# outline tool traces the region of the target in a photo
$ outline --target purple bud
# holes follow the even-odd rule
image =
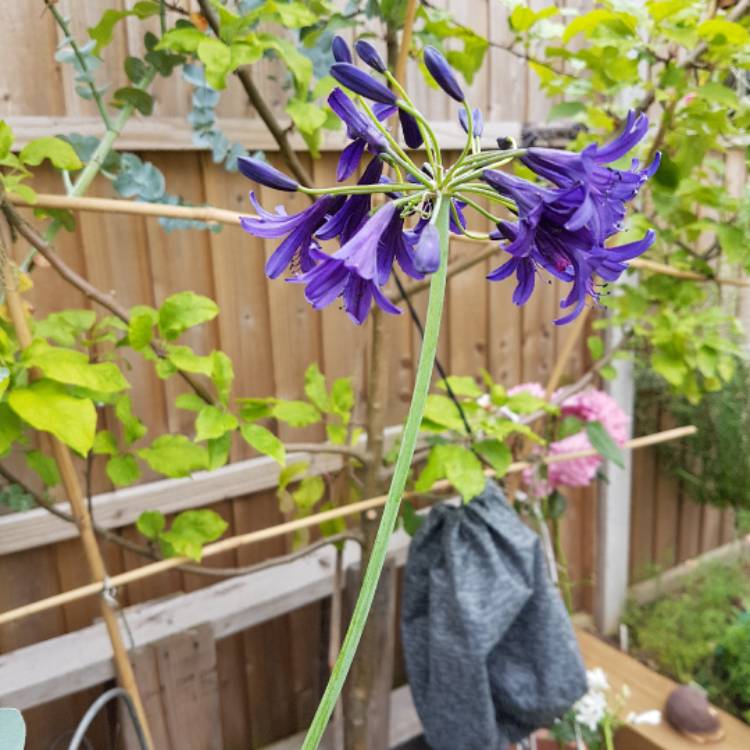
[[[463,91],[458,83],[452,70],[444,56],[436,49],[430,46],[424,47],[424,61],[427,68],[437,84],[450,96],[459,102],[463,102],[465,97]]]
[[[386,65],[382,58],[374,46],[364,39],[360,39],[355,44],[355,49],[359,57],[370,67],[380,73],[385,73],[387,69]]]
[[[406,145],[410,148],[418,148],[423,144],[423,139],[417,123],[414,117],[409,113],[403,110],[399,109],[399,117],[404,138]]]
[[[418,240],[414,248],[414,267],[421,273],[433,273],[438,270],[440,263],[440,239],[438,231],[433,224],[427,224],[422,231]]]
[[[246,177],[262,185],[282,191],[295,192],[299,189],[299,184],[283,173],[264,161],[250,157],[240,156],[237,161],[239,171]]]
[[[386,86],[353,65],[348,63],[336,63],[330,67],[331,74],[338,82],[354,92],[374,101],[386,104],[396,104],[396,96]]]
[[[497,142],[498,148],[503,151],[512,149],[514,146],[514,142],[512,138],[508,137],[498,137]]]
[[[353,60],[351,52],[347,43],[341,36],[335,35],[333,38],[331,48],[334,59],[338,62],[352,63]]]
[[[479,138],[482,134],[484,126],[483,118],[481,112],[478,108],[473,108],[472,112],[473,136]],[[468,133],[468,120],[466,108],[463,107],[459,109],[458,115],[460,124],[464,131]]]

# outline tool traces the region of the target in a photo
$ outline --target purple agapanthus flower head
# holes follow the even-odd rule
[[[342,151],[337,168],[337,182],[342,183],[359,171],[365,153],[371,156],[356,183],[315,189],[290,178],[264,161],[248,157],[240,160],[240,172],[267,188],[304,193],[315,201],[302,211],[289,215],[284,209],[264,210],[251,192],[257,216],[241,218],[242,228],[258,237],[280,240],[265,266],[271,279],[289,273],[288,281],[304,285],[306,299],[318,310],[340,299],[342,307],[357,324],[363,323],[373,303],[390,314],[399,312],[383,289],[397,269],[416,280],[435,273],[447,262],[447,232],[473,240],[499,239],[510,258],[487,277],[494,281],[516,276],[513,302],[521,306],[531,297],[540,270],[571,285],[560,305],[568,311],[556,323],[574,320],[589,299],[598,300],[598,283],[616,280],[626,268],[628,261],[645,251],[655,239],[652,231],[639,241],[611,247],[610,238],[621,229],[626,205],[658,167],[658,158],[644,170],[634,160],[628,170],[612,166],[642,139],[649,126],[644,116],[629,115],[621,133],[605,146],[589,146],[579,153],[534,148],[518,150],[513,142],[498,139],[499,150],[482,148],[483,117],[478,109],[470,109],[458,80],[443,55],[432,47],[425,48],[424,61],[431,76],[447,95],[460,102],[459,121],[468,137],[457,164],[446,166],[434,131],[372,45],[363,39],[356,44],[357,55],[373,72],[367,73],[354,64],[349,46],[339,36],[332,40],[333,63],[330,74],[343,86],[332,91],[327,102],[345,126],[350,141]],[[497,170],[513,158],[519,158],[546,183],[538,184]],[[498,224],[491,235],[470,230],[467,213],[473,210]],[[397,112],[405,145],[416,150],[426,141],[424,150],[408,154],[384,121]],[[495,213],[497,204],[517,215],[513,222]]]

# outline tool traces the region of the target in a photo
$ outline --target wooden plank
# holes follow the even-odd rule
[[[163,480],[98,495],[92,499],[96,523],[105,528],[118,528],[134,523],[143,510],[159,508],[165,514],[276,487],[281,467],[271,458],[263,457],[234,463],[211,472],[198,472],[188,478]],[[76,527],[53,516],[43,509],[34,510],[0,517],[0,556],[13,552],[41,546],[77,537]],[[320,454],[293,453],[287,456],[287,464],[310,460],[310,472],[317,473],[333,472],[341,466],[340,456]],[[59,503],[58,508],[69,513],[68,503]]]
[[[150,676],[159,675],[155,685],[152,679],[142,681],[152,688],[146,702],[150,725],[157,727],[161,740],[154,739],[156,747],[166,750],[221,750],[223,743],[221,731],[215,645],[210,626],[202,625],[174,635],[147,647],[138,649],[133,655],[134,665],[138,667],[145,662]],[[137,748],[132,734],[126,749]]]
[[[155,116],[147,118],[134,117],[124,127],[115,145],[117,150],[154,151],[204,151],[209,149],[193,144],[191,126],[184,117]],[[24,114],[9,114],[5,119],[12,128],[16,137],[13,148],[21,148],[30,141],[39,137],[74,132],[99,138],[105,134],[100,118],[92,116],[53,116]],[[278,151],[278,146],[261,120],[242,117],[220,117],[218,121],[220,128],[231,141],[240,143],[250,150]],[[465,134],[456,120],[430,121],[443,149],[461,150],[465,141]],[[496,147],[496,137],[520,137],[521,124],[516,121],[486,121],[482,144],[487,147]],[[321,151],[340,151],[347,143],[344,130],[332,131],[325,130],[322,135]],[[292,133],[289,140],[296,151],[308,153],[307,146],[298,134]],[[287,128],[291,122],[283,115],[279,117],[282,128]]]
[[[273,619],[331,595],[334,583],[334,551],[326,548],[298,561],[232,579],[177,597],[130,607],[124,611],[135,643],[142,647],[206,622],[210,626],[215,639],[221,639]],[[28,646],[0,656],[0,705],[10,705],[24,709],[97,684],[114,676],[109,643],[103,625],[98,623],[81,630]],[[410,538],[402,530],[392,536],[388,551],[397,567],[405,564]],[[344,549],[344,565],[355,564],[359,557],[359,545],[349,542]]]
[[[635,659],[621,652],[591,634],[578,630],[576,634],[587,668],[601,667],[605,670],[614,695],[618,695],[624,684],[630,688],[630,694],[621,709],[621,714],[626,715],[631,712],[639,713],[655,709],[663,710],[667,696],[678,685],[667,678],[649,669]],[[697,745],[678,733],[663,720],[659,725],[625,726],[617,733],[615,747],[619,750],[693,750]],[[750,727],[736,718],[717,708],[722,726],[727,734],[719,746],[724,750],[746,750],[750,745]]]
[[[382,747],[394,748],[422,734],[422,726],[416,711],[408,684],[390,691],[389,708],[390,721],[388,727],[387,745]],[[263,750],[298,750],[304,739],[304,732],[303,732],[266,746]],[[335,750],[329,729],[324,736],[320,746],[320,750]]]

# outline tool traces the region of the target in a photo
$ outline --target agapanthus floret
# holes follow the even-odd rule
[[[387,71],[387,67],[385,63],[377,50],[371,43],[364,39],[360,39],[355,44],[355,49],[358,55],[363,62],[373,69],[382,74]]]
[[[336,196],[324,196],[299,213],[288,216],[281,207],[274,213],[265,210],[258,202],[253,192],[250,192],[250,199],[258,215],[257,217],[241,217],[240,222],[244,230],[257,237],[271,239],[284,238],[268,260],[265,271],[269,278],[277,278],[287,269],[306,271],[313,267],[315,262],[311,254],[314,233],[321,227],[329,213],[334,211],[339,204],[343,202],[343,198]]]
[[[424,49],[424,62],[426,67],[437,84],[450,96],[458,102],[463,102],[465,97],[452,69],[443,55],[435,48],[427,45]]]
[[[397,100],[395,94],[382,83],[350,63],[336,63],[330,67],[331,74],[335,80],[347,88],[372,101],[395,105]]]
[[[240,156],[237,160],[237,165],[241,174],[250,179],[262,185],[286,192],[296,192],[299,188],[299,184],[294,180],[286,175],[263,160],[251,157]]]
[[[340,35],[335,35],[332,40],[331,47],[332,52],[335,62],[341,62],[352,63],[353,59],[350,48],[345,40]]]
[[[504,248],[513,257],[487,276],[491,280],[500,280],[515,274],[518,281],[512,300],[519,305],[524,304],[533,292],[536,269],[541,268],[563,281],[572,284],[570,292],[561,302],[561,307],[574,309],[554,322],[561,325],[570,322],[583,310],[587,298],[598,300],[595,275],[610,281],[616,279],[626,267],[623,262],[644,252],[654,240],[653,233],[648,233],[641,241],[613,248],[604,247],[603,241],[620,229],[614,224],[604,224],[601,216],[590,213],[586,223],[581,224],[573,219],[580,216],[580,205],[589,198],[586,189],[580,182],[563,188],[546,188],[502,172],[487,169],[483,176],[485,181],[502,195],[512,198],[518,209],[518,222],[499,222],[496,237],[510,241]]]
[[[484,127],[484,123],[482,114],[480,108],[472,108],[472,133],[474,137],[481,137]],[[458,114],[459,122],[464,132],[468,134],[469,127],[467,111],[465,107],[460,107]]]

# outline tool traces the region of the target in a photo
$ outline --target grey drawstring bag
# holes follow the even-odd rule
[[[570,620],[559,595],[549,578],[539,537],[521,522],[496,484],[489,481],[483,493],[462,507],[434,506],[412,540],[405,572],[401,628],[407,672],[413,697],[429,746],[435,750],[501,750],[561,716],[587,689],[585,671]]]

